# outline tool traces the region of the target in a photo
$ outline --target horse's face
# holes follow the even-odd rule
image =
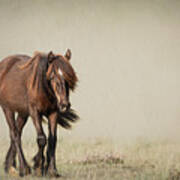
[[[67,81],[65,79],[62,68],[60,65],[59,60],[60,57],[59,56],[55,56],[51,51],[48,56],[48,60],[49,64],[48,65],[48,69],[46,74],[49,81],[52,89],[57,100],[57,105],[61,113],[62,112],[66,112],[70,107],[71,106],[69,100],[69,85]]]

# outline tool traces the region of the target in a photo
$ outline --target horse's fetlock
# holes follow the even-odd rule
[[[37,142],[40,147],[44,147],[46,145],[47,141],[45,136],[39,136],[38,135]]]

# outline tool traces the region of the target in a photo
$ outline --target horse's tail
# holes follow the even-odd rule
[[[67,129],[71,129],[71,123],[74,123],[79,120],[79,117],[73,109],[70,109],[70,110],[64,113],[59,113],[57,117],[57,121],[58,125],[59,125],[64,128]],[[47,124],[47,122],[43,117],[42,122]]]
[[[64,113],[62,113],[58,114],[57,121],[59,125],[66,129],[71,129],[71,123],[75,123],[78,119],[79,121],[79,117],[76,112],[72,109],[70,109],[70,110]]]

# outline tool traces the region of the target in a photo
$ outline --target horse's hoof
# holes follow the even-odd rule
[[[53,177],[56,178],[62,177],[57,171],[57,170],[52,169],[54,170],[48,169],[46,173],[46,175],[53,178]]]
[[[20,168],[20,170],[19,174],[21,177],[31,174],[31,169],[28,165],[27,167]]]
[[[13,176],[17,177],[19,174],[16,168],[12,166],[8,169],[7,173],[11,175],[12,176]]]
[[[40,177],[44,176],[43,175],[43,172],[41,168],[39,167],[35,168],[34,169],[34,175]]]

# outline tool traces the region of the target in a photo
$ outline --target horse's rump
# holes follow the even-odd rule
[[[16,111],[23,111],[21,112],[27,111],[27,90],[25,86],[26,86],[27,78],[28,78],[30,74],[29,72],[21,71],[20,70],[18,67],[19,65],[24,63],[30,58],[29,56],[21,55],[13,55],[15,56],[10,56],[4,59],[0,62],[0,104],[8,106],[11,110]]]

